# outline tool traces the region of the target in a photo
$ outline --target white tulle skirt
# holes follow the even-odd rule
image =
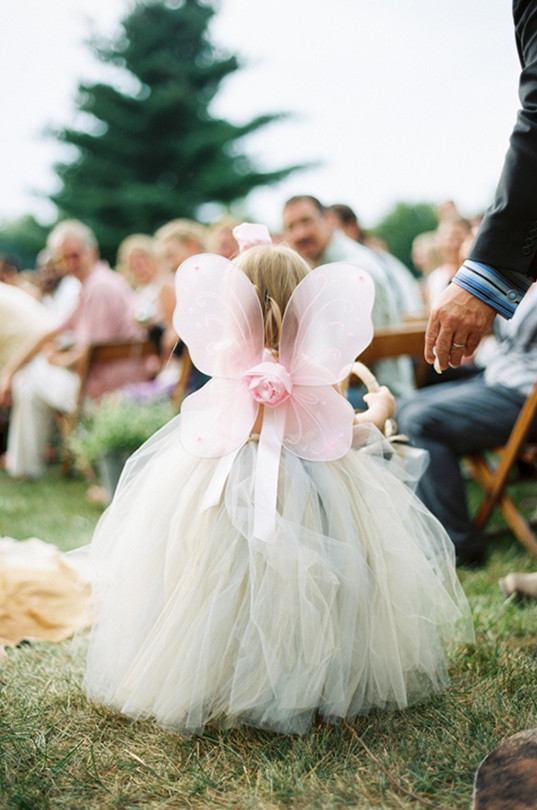
[[[455,572],[453,548],[447,534],[403,482],[401,466],[377,430],[363,430],[363,447],[334,462],[306,462],[283,450],[280,467],[276,542],[253,540],[253,483],[257,444],[249,441],[237,455],[219,505],[200,510],[218,460],[197,459],[184,453],[178,438],[178,416],[130,459],[113,502],[101,519],[89,550],[101,580],[95,591],[97,618],[91,636],[85,686],[90,699],[133,717],[154,717],[161,725],[185,733],[200,732],[206,724],[230,726],[245,723],[282,732],[305,732],[316,712],[330,721],[366,713],[373,708],[402,708],[440,691],[448,683],[445,644],[453,640],[472,641],[471,613]]]

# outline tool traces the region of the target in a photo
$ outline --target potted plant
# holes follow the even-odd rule
[[[101,399],[87,416],[83,417],[69,440],[69,448],[80,470],[96,469],[109,498],[112,498],[123,467],[128,457],[176,414],[171,402],[166,398],[138,400],[132,397],[119,394],[110,394]]]

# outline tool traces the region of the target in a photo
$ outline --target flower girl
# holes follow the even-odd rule
[[[234,262],[209,253],[188,258],[176,273],[177,304],[174,323],[196,366],[212,379],[184,401],[181,412],[130,458],[113,501],[100,520],[89,551],[106,576],[95,592],[97,618],[91,635],[85,686],[89,699],[133,717],[151,717],[164,727],[197,734],[208,724],[226,727],[247,724],[286,733],[307,731],[315,715],[332,722],[365,713],[374,708],[401,708],[441,691],[448,683],[445,644],[453,640],[472,640],[470,611],[455,572],[453,547],[445,531],[405,484],[403,465],[379,431],[394,409],[388,389],[366,395],[369,409],[357,416],[337,388],[371,338],[372,279],[355,266],[335,263],[311,271],[302,259],[285,245],[272,246],[265,227],[245,224],[234,230],[242,250]]]

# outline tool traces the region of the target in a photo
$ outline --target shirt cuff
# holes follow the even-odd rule
[[[518,305],[531,285],[532,280],[520,273],[508,270],[500,271],[488,265],[471,260],[466,260],[456,273],[452,281],[479,299],[493,308],[506,319],[510,319],[514,314]]]

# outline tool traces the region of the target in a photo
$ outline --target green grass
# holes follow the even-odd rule
[[[84,637],[59,644],[24,644],[6,652],[0,667],[0,808],[8,810],[167,810],[171,808],[220,808],[228,810],[321,810],[434,807],[438,810],[469,810],[474,774],[482,758],[506,736],[537,724],[537,602],[516,602],[502,598],[496,580],[511,570],[533,570],[533,563],[525,552],[508,534],[496,537],[485,569],[459,571],[474,612],[477,645],[457,648],[451,653],[451,688],[428,703],[402,712],[376,712],[351,724],[336,726],[317,725],[304,737],[279,735],[248,729],[208,732],[200,737],[184,738],[162,730],[150,721],[135,722],[88,704],[81,689],[86,641]],[[0,472],[0,533],[22,539],[33,535],[67,549],[86,543],[102,510],[86,502],[86,482],[62,479],[53,467],[42,481],[25,485],[13,482]]]
[[[35,537],[58,546],[63,552],[86,544],[91,538],[92,532],[103,509],[88,501],[87,497],[88,483],[80,478],[63,478],[58,466],[51,466],[44,477],[36,481],[20,482],[10,478],[0,470],[0,536],[10,536],[20,540]]]

